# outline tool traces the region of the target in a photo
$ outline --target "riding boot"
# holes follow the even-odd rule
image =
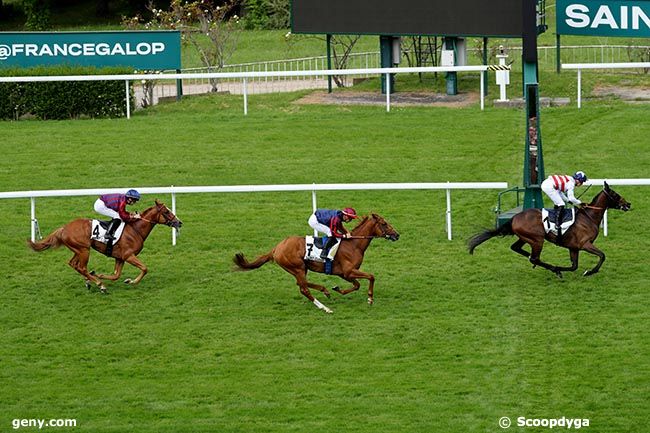
[[[121,222],[121,220],[116,218],[110,221],[107,228],[105,236],[106,241],[106,255],[111,257],[113,246],[113,242],[115,238],[114,234]]]
[[[557,233],[556,239],[556,243],[560,244],[560,243],[562,239],[561,227],[563,216],[564,210],[564,206],[555,206],[556,212],[556,221],[555,221]]]
[[[333,236],[329,237],[328,237],[326,242],[322,249],[320,258],[324,260],[326,259],[331,248],[335,245],[336,245],[337,239]]]

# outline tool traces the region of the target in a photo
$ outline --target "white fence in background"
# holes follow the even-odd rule
[[[250,185],[228,186],[142,187],[136,189],[142,194],[171,194],[171,210],[176,215],[176,194],[205,193],[279,192],[298,191],[312,191],[312,207],[315,211],[317,207],[316,191],[377,190],[446,190],[446,228],[448,240],[452,240],[451,199],[451,190],[466,189],[506,189],[508,186],[507,182],[445,182],[443,183],[367,183],[345,184],[305,184],[283,185]],[[124,193],[128,188],[108,188],[104,189],[45,190],[9,192],[0,192],[0,199],[19,198],[29,198],[31,202],[31,214],[30,221],[32,242],[36,239],[39,228],[38,221],[36,217],[36,198],[44,197],[96,196],[109,193]],[[176,245],[176,231],[172,231],[172,244]]]
[[[562,69],[573,70],[577,70],[577,104],[578,108],[581,108],[581,97],[582,75],[582,70],[607,69],[646,69],[650,68],[650,62],[629,62],[627,63],[594,63],[564,64],[562,65]]]
[[[91,81],[124,81],[125,85],[127,118],[130,118],[131,109],[130,104],[130,82],[145,80],[154,80],[159,81],[166,80],[215,79],[219,80],[229,78],[241,79],[244,99],[244,115],[248,114],[248,80],[257,78],[321,76],[336,75],[344,76],[364,74],[375,75],[384,75],[388,78],[390,74],[430,72],[483,72],[488,70],[489,65],[480,65],[478,66],[429,67],[405,68],[377,68],[333,70],[298,71],[246,72],[228,73],[166,74],[101,75],[65,76],[34,76],[12,77],[0,77],[0,82],[42,82]],[[484,110],[484,102],[485,74],[480,73],[480,102],[481,110]],[[386,97],[386,111],[390,112],[390,80],[386,79],[387,86]]]

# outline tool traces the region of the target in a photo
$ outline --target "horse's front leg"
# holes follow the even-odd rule
[[[590,241],[583,246],[583,250],[591,254],[593,254],[599,257],[599,261],[593,269],[585,271],[582,276],[587,276],[592,275],[598,272],[605,260],[605,255],[602,251],[596,248]]]
[[[98,278],[113,281],[118,280],[121,275],[124,263],[124,260],[119,259],[115,259],[115,265],[113,274],[109,275],[102,274],[98,274],[96,275]]]
[[[572,265],[569,267],[556,267],[557,271],[574,271],[578,268],[578,264],[579,250],[577,249],[570,249],[570,257]]]
[[[146,266],[134,255],[132,255],[126,259],[126,262],[136,267],[141,271],[139,275],[133,280],[127,278],[124,282],[127,284],[135,285],[139,283],[146,274],[148,270]]]
[[[353,282],[353,288],[346,290],[337,290],[339,293],[344,294],[350,293],[352,291],[358,290],[360,285],[357,279],[366,279],[369,281],[368,296],[368,303],[372,305],[374,302],[374,284],[375,278],[373,274],[363,272],[357,269],[354,269],[347,272],[343,275],[344,279]]]

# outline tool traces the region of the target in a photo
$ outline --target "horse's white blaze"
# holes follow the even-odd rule
[[[313,302],[315,306],[322,310],[323,310],[327,313],[332,313],[333,311],[316,299],[315,298]]]

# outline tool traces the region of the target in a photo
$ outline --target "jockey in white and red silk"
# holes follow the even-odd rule
[[[94,205],[94,210],[101,214],[112,218],[107,229],[106,238],[111,245],[114,238],[114,231],[118,228],[121,221],[129,222],[140,217],[137,212],[131,213],[126,210],[126,206],[134,204],[140,199],[140,193],[134,189],[130,189],[124,194],[105,194],[100,196],[96,201]]]
[[[582,202],[574,196],[574,188],[580,186],[588,179],[583,171],[577,171],[573,176],[563,175],[552,175],[542,182],[541,188],[553,202],[556,210],[556,220],[555,222],[559,240],[561,238],[560,227],[562,220],[562,216],[567,200],[578,207]]]
[[[325,234],[327,240],[322,250],[321,255],[322,260],[326,258],[330,248],[334,246],[337,238],[346,238],[350,236],[350,232],[343,226],[343,222],[348,222],[359,217],[353,208],[348,207],[341,210],[318,209],[311,215],[308,221],[310,227],[321,233]]]

